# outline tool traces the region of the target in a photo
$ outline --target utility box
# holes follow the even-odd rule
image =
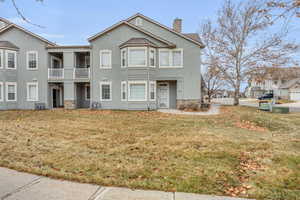
[[[271,105],[268,103],[261,103],[260,102],[259,107],[260,110],[269,111],[271,110]]]
[[[285,114],[289,113],[289,107],[273,107],[272,110],[273,113],[280,113]]]

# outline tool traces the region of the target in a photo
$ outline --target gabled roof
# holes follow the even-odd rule
[[[5,19],[0,17],[0,20],[5,22],[10,25],[3,27],[5,28],[0,29],[0,34],[1,34],[6,31],[10,29],[11,28],[16,28],[36,38],[50,45],[55,46],[56,46],[56,44],[42,37],[27,30],[22,27],[15,24]]]
[[[112,26],[108,28],[101,32],[94,35],[89,38],[88,39],[89,43],[90,42],[107,33],[122,25],[126,25],[130,27],[147,35],[167,45],[167,47],[174,48],[176,47],[176,45],[160,37],[153,34],[152,33],[145,30],[139,27],[129,23],[126,21],[120,21],[119,23],[115,24]]]
[[[145,16],[140,13],[138,13],[132,16],[125,20],[127,21],[127,22],[137,17],[140,17],[161,27],[162,28],[171,32],[185,39],[190,41],[199,46],[201,47],[199,48],[205,48],[205,45],[200,41],[200,37],[199,40],[195,38],[195,36],[190,37],[192,36],[189,34],[184,34],[176,31],[156,21],[150,18]],[[193,35],[195,34],[197,33],[193,33]]]
[[[122,44],[121,43],[120,48],[132,46],[145,46],[158,47],[157,45],[145,38],[132,38],[130,39]]]
[[[196,41],[201,42],[201,40],[199,36],[199,34],[195,33],[184,33],[184,35]]]
[[[300,83],[300,78],[296,78],[296,79],[291,80],[283,84],[278,88],[282,89],[288,89],[295,85],[295,84]]]
[[[0,49],[5,48],[6,49],[10,49],[17,50],[20,48],[18,47],[12,43],[8,41],[0,41]]]

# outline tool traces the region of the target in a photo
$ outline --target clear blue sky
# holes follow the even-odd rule
[[[121,20],[131,16],[136,13],[139,12],[170,27],[174,18],[178,17],[183,19],[183,32],[197,32],[201,21],[208,18],[215,19],[218,10],[222,4],[223,0],[153,0],[149,1],[145,0],[81,0],[46,0],[42,3],[36,3],[35,0],[15,0],[27,18],[37,24],[45,26],[47,28],[41,29],[25,23],[20,20],[10,0],[6,0],[0,3],[0,16],[8,19],[46,38],[59,44],[86,44],[88,37],[104,29]],[[291,25],[291,34],[290,39],[300,42],[300,20],[298,17]]]

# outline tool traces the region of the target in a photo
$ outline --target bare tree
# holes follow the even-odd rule
[[[220,89],[224,88],[224,81],[222,78],[222,74],[220,70],[219,71],[219,66],[220,64],[218,56],[215,51],[215,47],[217,44],[215,39],[217,34],[216,30],[212,25],[211,21],[207,20],[209,21],[207,21],[201,25],[199,34],[201,38],[202,43],[206,46],[203,52],[203,58],[202,62],[205,69],[203,69],[202,76],[204,83],[204,88],[206,91],[208,97],[208,101],[211,102],[211,100],[212,96],[216,94]]]
[[[284,38],[288,33],[285,31],[278,33],[272,33],[269,28],[273,25],[272,18],[270,20],[268,11],[264,9],[265,5],[265,2],[261,0],[250,0],[235,4],[230,0],[226,0],[218,14],[217,27],[214,39],[216,43],[214,46],[214,50],[218,56],[219,63],[218,67],[222,74],[222,76],[234,90],[234,105],[238,105],[240,95],[241,83],[247,80],[250,75],[262,67],[271,67],[282,66],[292,62],[292,55],[298,48],[298,46],[284,41]]]
[[[300,0],[268,0],[267,3],[267,8],[265,9],[273,11],[272,15],[275,16],[275,19],[288,16],[288,17],[293,16],[295,16],[300,17]]]
[[[21,10],[18,6],[15,0],[8,0],[12,2],[13,6],[15,9],[18,15],[21,19],[29,24],[40,27],[40,28],[44,28],[43,26],[33,23],[28,19],[27,19]],[[34,0],[37,2],[43,2],[43,0]],[[0,2],[5,2],[5,0],[0,0]]]

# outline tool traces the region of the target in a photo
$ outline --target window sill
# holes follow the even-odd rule
[[[183,66],[159,66],[160,69],[170,69],[183,68]]]
[[[32,71],[37,71],[39,69],[37,68],[27,68],[27,70]]]
[[[111,65],[110,67],[100,67],[100,69],[112,69]]]
[[[101,102],[111,102],[113,100],[111,99],[107,100],[105,99],[100,99]]]

